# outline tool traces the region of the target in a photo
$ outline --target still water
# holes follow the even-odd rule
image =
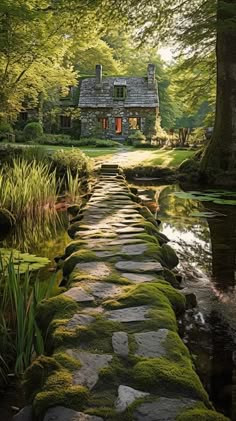
[[[136,185],[143,201],[157,216],[161,221],[161,231],[168,236],[171,241],[170,245],[176,250],[180,260],[178,271],[183,277],[182,285],[183,292],[196,294],[198,307],[187,311],[185,317],[180,322],[180,332],[185,342],[192,354],[197,371],[215,407],[233,420],[236,420],[236,290],[235,286],[236,278],[236,205],[232,205],[236,197],[236,193],[227,193],[226,197],[230,200],[231,205],[225,205],[209,202],[206,197],[203,201],[184,197],[180,192],[184,191],[177,185],[159,186],[150,186]],[[222,194],[218,192],[215,196]]]

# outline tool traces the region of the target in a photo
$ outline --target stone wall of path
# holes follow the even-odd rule
[[[65,252],[63,268],[65,291],[58,296],[43,302],[38,309],[38,322],[45,336],[47,356],[39,357],[25,373],[25,394],[33,409],[33,420],[54,421],[132,421],[191,421],[218,421],[227,419],[215,411],[195,371],[189,352],[178,335],[176,316],[185,310],[185,298],[178,289],[179,285],[172,271],[179,261],[167,243],[168,239],[159,233],[157,223],[147,209],[140,206],[116,166],[103,166],[102,172],[94,186],[92,196],[83,209],[73,205],[69,210],[73,215],[69,231],[72,240]],[[24,412],[31,411],[31,407],[27,407]]]

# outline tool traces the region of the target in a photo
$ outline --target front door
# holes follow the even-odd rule
[[[116,135],[121,135],[122,133],[122,119],[121,117],[117,117],[116,119],[115,117],[115,125]]]

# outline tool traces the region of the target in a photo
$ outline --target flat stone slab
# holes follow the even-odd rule
[[[160,329],[157,331],[153,331],[141,333],[135,333],[134,336],[135,340],[137,344],[137,349],[135,355],[139,356],[150,357],[160,357],[166,355],[167,352],[164,346],[164,343],[166,339],[169,332],[169,330],[167,329]]]
[[[151,282],[155,281],[156,277],[155,275],[147,274],[142,274],[132,273],[124,272],[126,273],[122,273],[121,276],[126,278],[133,283],[137,283],[138,284],[147,282]]]
[[[144,306],[132,307],[115,310],[109,311],[105,313],[107,319],[115,321],[124,322],[135,322],[144,321],[150,318],[147,317],[150,307],[145,305]]]
[[[129,238],[131,239],[127,238],[122,238],[124,239],[120,239],[109,242],[109,245],[114,246],[119,245],[123,245],[136,244],[143,243],[143,240],[141,239]]]
[[[103,418],[95,416],[91,416],[83,413],[82,412],[78,412],[72,409],[67,408],[62,406],[58,406],[51,408],[47,411],[45,416],[44,417],[43,421],[103,421]]]
[[[140,227],[141,228],[135,227],[130,226],[132,227],[127,227],[119,229],[118,229],[115,231],[119,234],[129,234],[145,232],[145,229]]]
[[[149,396],[150,394],[132,388],[127,386],[121,385],[118,389],[118,397],[115,403],[115,407],[118,413],[119,412],[124,412],[135,400]]]
[[[136,255],[140,255],[144,253],[144,252],[148,250],[148,248],[147,244],[144,244],[140,243],[142,244],[130,245],[126,245],[122,247],[121,252],[121,253],[128,254],[131,256]]]
[[[183,398],[173,399],[163,397],[154,402],[147,403],[143,403],[134,411],[133,418],[134,421],[175,421],[178,414],[183,410],[191,407],[197,404],[197,401],[192,400],[187,398]]]
[[[86,292],[83,288],[79,287],[74,287],[62,294],[69,297],[73,299],[77,302],[89,302],[94,301],[94,297]]]
[[[88,273],[89,275],[96,276],[99,278],[103,278],[109,276],[111,272],[111,270],[109,266],[105,263],[101,262],[90,262],[86,263],[80,263],[76,265],[74,271],[78,271]]]
[[[143,272],[161,272],[163,269],[162,265],[158,262],[152,261],[146,261],[142,262],[134,261],[120,261],[115,264],[115,268],[121,271],[134,272],[142,273]]]
[[[129,352],[128,335],[126,332],[115,332],[112,336],[112,344],[114,352],[118,355],[124,357],[128,356]]]
[[[82,385],[87,387],[91,389],[95,386],[98,380],[99,376],[99,372],[102,368],[107,367],[112,359],[112,355],[105,354],[99,355],[101,354],[96,354],[75,350],[70,349],[66,350],[67,354],[76,359],[79,360],[82,366],[80,369],[73,372],[73,385]]]
[[[70,329],[74,329],[75,328],[79,325],[83,326],[87,326],[91,324],[94,320],[95,322],[95,318],[89,315],[78,313],[80,314],[75,314],[69,321],[66,326],[66,328]]]
[[[87,284],[89,289],[90,289],[92,294],[96,297],[101,298],[106,298],[114,295],[119,293],[122,289],[122,288],[114,284],[106,282],[96,282],[88,284]]]

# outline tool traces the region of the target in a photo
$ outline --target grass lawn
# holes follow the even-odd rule
[[[179,150],[175,149],[177,150],[158,150],[152,151],[150,149],[150,157],[146,159],[143,161],[143,165],[149,165],[167,167],[176,167],[180,165],[185,159],[188,159],[192,157],[196,152],[196,151],[183,150]]]

